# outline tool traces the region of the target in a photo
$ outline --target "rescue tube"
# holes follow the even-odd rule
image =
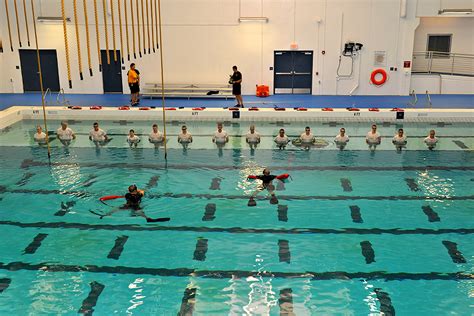
[[[173,107],[170,108],[165,108],[165,110],[174,111],[177,109]]]
[[[139,110],[149,110],[152,108],[148,107],[140,107]]]
[[[349,111],[360,111],[360,109],[359,108],[351,107],[347,107],[349,108],[345,108]]]
[[[290,175],[286,173],[284,174],[278,175],[276,178],[276,179],[281,180],[286,180]]]
[[[387,74],[385,70],[380,68],[375,70],[371,73],[370,82],[375,85],[378,86],[382,85],[386,82],[387,78]],[[378,80],[376,79],[376,75],[378,75],[378,74],[382,75],[382,78]]]
[[[380,111],[379,108],[369,108],[369,111],[374,112],[379,112]]]
[[[275,107],[274,110],[277,111],[286,111],[286,108],[280,107]]]
[[[83,108],[80,106],[71,106],[68,108],[75,110],[80,110]]]
[[[259,111],[259,108],[257,107],[252,107],[247,110],[251,111]]]
[[[91,105],[90,110],[101,110],[102,108],[102,106],[94,105],[96,106],[92,106]]]
[[[122,106],[117,109],[119,110],[130,110],[130,107],[128,106]]]
[[[196,107],[191,109],[194,111],[201,111],[205,109],[204,107]]]
[[[124,196],[115,195],[112,195],[108,196],[104,196],[98,199],[101,201],[114,200],[112,199],[124,198]]]
[[[230,111],[238,111],[241,109],[237,107],[231,107],[227,109]]]
[[[309,109],[302,107],[297,107],[299,108],[295,108],[295,110],[300,111],[306,111]]]
[[[333,111],[333,108],[325,107],[327,108],[322,108],[322,111]]]
[[[404,112],[404,109],[396,107],[397,108],[392,108],[392,110],[391,111]]]

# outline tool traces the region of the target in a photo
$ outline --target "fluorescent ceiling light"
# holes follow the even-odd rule
[[[269,19],[267,18],[269,17],[239,17],[239,22],[254,22],[252,21],[259,22],[263,22],[267,23]]]
[[[473,10],[471,9],[441,9],[443,10],[439,10],[438,13],[440,15],[471,15],[473,14]]]
[[[38,17],[37,18],[38,22],[61,22],[63,21],[62,17],[56,16],[49,17],[47,16],[40,16]],[[69,22],[72,20],[68,17],[66,17],[66,21]]]

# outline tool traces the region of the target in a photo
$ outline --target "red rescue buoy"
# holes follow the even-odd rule
[[[387,74],[385,70],[380,68],[375,70],[371,73],[370,81],[375,85],[378,86],[382,85],[386,82],[387,78]],[[376,77],[379,73],[382,77],[381,79],[377,80]]]

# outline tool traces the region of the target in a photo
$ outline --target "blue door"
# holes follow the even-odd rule
[[[21,70],[24,92],[41,92],[40,86],[37,56],[36,50],[30,49],[20,49],[19,51]],[[42,72],[43,86],[44,92],[48,89],[53,92],[58,92],[60,88],[57,57],[56,50],[39,50]]]
[[[274,94],[312,94],[312,77],[313,55],[313,51],[274,51]]]

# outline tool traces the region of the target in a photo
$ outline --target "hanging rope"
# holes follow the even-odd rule
[[[141,51],[141,47],[140,30],[140,19],[139,0],[136,0],[136,5],[137,17],[137,21],[138,45],[139,56],[142,57]]]
[[[127,9],[127,0],[124,0],[124,7],[125,25],[126,40],[127,54],[127,60],[130,61],[130,55],[129,38],[128,22]],[[122,0],[118,0],[120,1]]]
[[[61,11],[63,23],[63,31],[65,47],[66,62],[67,68],[67,76],[70,90],[71,88],[72,90],[72,84],[70,66],[69,54],[69,50],[67,34],[66,18],[65,11],[65,7],[64,0],[61,0]]]
[[[102,0],[103,10],[104,24],[105,36],[106,52],[107,64],[110,65],[110,58],[108,42],[108,34],[106,10],[106,0]]]
[[[89,28],[88,22],[87,3],[86,5],[87,0],[83,0],[83,4],[85,23],[86,38],[87,50],[87,54],[88,64],[89,68],[90,76],[93,76],[91,61],[90,45]]]
[[[155,39],[154,30],[154,9],[153,0],[149,0],[151,1],[150,8],[151,6],[151,28],[152,34],[151,38],[152,42],[152,49],[155,54],[155,42],[154,37]]]
[[[21,49],[22,45],[21,40],[21,36],[19,24],[19,20],[17,4],[17,0],[14,0],[14,6],[16,21],[17,32],[18,34],[19,46]]]
[[[99,72],[103,71],[102,70],[102,62],[100,46],[100,41],[99,28],[98,17],[97,0],[93,0],[94,10],[95,25],[96,31],[96,43],[98,55],[99,67]],[[86,1],[88,0],[83,0]]]
[[[158,17],[158,4],[157,0],[155,0],[155,25],[156,31],[155,29],[156,39],[156,43],[157,47],[155,48],[159,49],[159,44],[158,46],[159,40],[159,33],[158,26],[159,28]]]
[[[36,20],[34,6],[34,0],[31,0],[31,8],[33,20],[34,35],[35,37],[36,51],[38,67],[40,87],[42,96],[42,102],[43,116],[45,132],[46,136],[45,138],[47,146],[48,159],[50,160],[51,156],[51,150],[50,148],[48,132],[46,115],[44,90],[42,76],[42,71],[40,59],[40,55],[36,26]]]
[[[165,160],[167,160],[167,153],[166,124],[165,103],[164,87],[165,85],[164,79],[163,60],[163,50],[164,49],[160,49],[160,53],[161,73],[161,84],[162,104],[163,122],[164,142],[165,156]],[[159,35],[159,44],[161,48],[162,48],[162,38],[161,17],[161,2],[162,1],[158,0],[158,13]]]
[[[115,0],[110,0],[110,5],[112,24],[112,28],[113,46],[113,51],[114,61],[116,64],[117,60],[116,42],[115,40],[115,25],[114,16],[114,12],[113,1]]]
[[[142,26],[143,44],[144,54],[146,54],[146,45],[145,30],[145,26],[144,9],[144,4],[143,0],[141,0],[141,6],[142,22]]]
[[[77,47],[78,61],[78,65],[79,69],[80,79],[83,80],[82,65],[81,55],[80,40],[78,23],[77,6],[77,0],[73,0],[74,19],[75,27],[76,39]]]
[[[149,2],[150,1],[146,0],[146,14],[147,26],[147,30],[148,48],[148,54],[150,54],[150,32],[149,15]]]
[[[30,47],[30,41],[29,30],[27,14],[26,7],[26,0],[23,0],[23,7],[25,22],[27,37],[28,47]]]
[[[9,13],[8,4],[8,0],[5,0],[6,15],[8,28],[9,38],[11,49],[12,53],[14,51],[13,47],[12,38],[10,22]]]
[[[130,11],[131,15],[132,31],[132,35],[133,49],[134,59],[136,59],[137,58],[136,53],[135,33],[135,25],[134,21],[133,6],[133,0],[130,0]]]
[[[121,59],[121,63],[124,64],[123,51],[123,39],[122,26],[121,9],[121,0],[118,0],[118,11],[119,25],[120,43],[120,49]]]

